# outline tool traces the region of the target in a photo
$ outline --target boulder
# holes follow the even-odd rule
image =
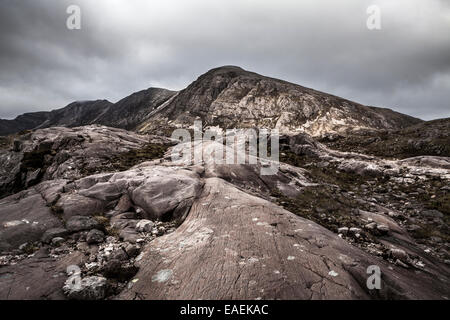
[[[444,216],[445,215],[441,212],[437,210],[423,210],[421,214],[426,217],[435,218],[443,218]]]
[[[13,265],[1,266],[2,275],[0,278],[0,300],[39,300],[43,299],[50,300],[61,300],[66,299],[62,289],[67,278],[66,271],[68,266],[75,265],[81,265],[85,263],[86,256],[80,252],[74,252],[57,259],[49,257],[47,253],[43,250],[36,253],[33,257],[20,261]]]
[[[41,241],[45,243],[50,243],[54,237],[64,237],[68,235],[70,233],[69,230],[68,230],[64,228],[53,228],[46,230],[42,237],[41,236]]]
[[[65,239],[61,237],[54,237],[51,241],[52,245],[55,246],[60,246],[63,242],[64,244]]]
[[[126,242],[134,243],[138,242],[136,241],[141,238],[141,237],[134,228],[130,227],[126,227],[119,232],[119,238]]]
[[[383,175],[383,169],[376,164],[369,162],[359,160],[355,160],[344,160],[339,164],[338,169],[347,173],[360,175],[363,176],[375,177]]]
[[[128,257],[135,257],[139,254],[140,250],[141,249],[137,246],[132,244],[129,244],[125,247],[125,251]]]
[[[101,231],[96,229],[91,229],[93,230],[90,230],[86,237],[86,242],[89,244],[97,244],[103,242],[105,234]]]
[[[44,233],[49,229],[62,227],[62,223],[52,212],[40,194],[33,189],[29,189],[12,196],[2,199],[0,207],[0,252],[16,249],[22,244],[26,242],[33,243],[31,242],[40,241]]]
[[[198,176],[190,171],[181,169],[175,170],[161,167],[156,167],[147,175],[144,183],[132,191],[131,196],[132,201],[144,210],[146,218],[153,220],[175,219],[180,217],[167,216],[166,214],[171,212],[178,207],[185,199],[194,198],[201,189],[202,184]]]
[[[383,224],[378,224],[377,226],[377,230],[382,234],[387,234],[390,230],[388,226]]]
[[[73,216],[85,216],[94,215],[100,213],[104,211],[105,203],[102,201],[97,199],[86,197],[76,193],[66,193],[61,195],[60,199],[58,200],[57,205],[59,207],[63,210],[63,215],[66,220],[71,218]]]
[[[144,219],[140,220],[139,220],[136,225],[136,231],[141,232],[151,232],[154,225],[154,224],[152,221]]]
[[[404,250],[396,248],[391,248],[389,251],[390,255],[394,258],[404,262],[407,262],[409,257],[408,256],[408,255]]]
[[[377,228],[377,224],[376,222],[372,222],[367,224],[363,227],[368,230],[373,231]]]
[[[113,251],[111,253],[108,257],[108,260],[113,260],[124,261],[128,259],[129,257],[125,250],[121,248]]]
[[[90,198],[94,198],[102,201],[109,202],[120,198],[127,187],[125,181],[122,180],[120,183],[114,183],[106,182],[98,183],[88,189],[82,190],[78,193],[81,195]]]
[[[103,229],[102,225],[98,220],[93,217],[87,216],[72,216],[66,223],[66,227],[68,231],[75,232],[88,230],[95,229]]]
[[[138,268],[132,264],[123,262],[116,259],[112,259],[107,262],[101,271],[104,276],[108,278],[112,278],[116,279],[120,281],[126,281],[133,277],[138,271]]]

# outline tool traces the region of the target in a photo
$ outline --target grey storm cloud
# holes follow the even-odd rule
[[[445,0],[350,0],[346,1],[324,0],[289,1],[233,0],[222,1],[198,0],[61,0],[0,0],[0,118],[12,118],[21,113],[59,108],[75,100],[107,99],[113,102],[135,91],[154,86],[177,90],[182,89],[207,70],[222,65],[237,65],[249,70],[341,96],[364,104],[386,107],[424,119],[450,117],[450,2]],[[67,7],[73,3],[81,8],[81,30],[66,29]],[[368,5],[378,5],[381,11],[381,30],[368,30],[366,25]]]

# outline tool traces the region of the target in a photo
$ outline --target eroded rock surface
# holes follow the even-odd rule
[[[387,264],[380,259],[372,257],[347,243],[335,234],[312,222],[296,216],[269,202],[246,194],[230,184],[218,178],[209,178],[206,182],[203,194],[194,205],[187,220],[174,233],[158,239],[147,246],[139,261],[140,270],[135,278],[140,279],[118,296],[124,299],[330,299],[365,299],[372,296],[366,286],[366,268],[371,265],[379,265],[384,273],[383,289],[373,297],[394,298],[443,298],[447,291],[447,285],[426,274],[417,275],[412,271],[405,271],[398,267],[389,269]],[[410,277],[415,277],[415,281],[411,284]],[[186,267],[194,265],[198,268]]]
[[[450,173],[445,157],[425,157],[397,160],[334,150],[303,134],[281,138],[279,171],[270,176],[261,175],[262,163],[233,165],[214,161],[212,154],[218,142],[207,142],[201,152],[204,159],[199,163],[171,162],[170,151],[158,159],[139,158],[130,165],[103,172],[69,176],[56,174],[45,176],[42,181],[24,190],[0,200],[0,286],[3,299],[349,299],[448,299],[450,295],[448,219],[448,188]],[[104,147],[100,146],[108,134],[116,138],[120,153],[143,148],[149,140],[135,134],[125,135],[121,130],[89,126],[83,128],[38,130],[34,134],[43,135],[40,143],[59,137],[57,131],[87,133],[100,135],[92,147],[71,149],[76,160],[78,152],[92,152],[93,162]],[[382,290],[370,289],[366,286],[368,266],[378,265],[382,273]],[[82,286],[78,291],[68,286],[68,266],[78,266]],[[45,285],[36,289],[37,276],[45,280]]]
[[[60,179],[75,180],[87,175],[91,175],[97,172],[124,170],[134,165],[140,161],[161,157],[165,149],[161,147],[166,143],[170,143],[169,139],[151,137],[146,135],[140,135],[124,130],[95,125],[75,128],[54,127],[18,135],[8,149],[0,149],[0,197],[25,189],[42,181]]]

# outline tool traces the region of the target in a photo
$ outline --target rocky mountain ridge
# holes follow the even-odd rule
[[[303,131],[314,136],[319,136],[325,133],[354,131],[360,129],[385,129],[402,128],[422,122],[421,120],[386,109],[364,106],[345,99],[284,81],[267,77],[232,66],[226,66],[210,70],[201,76],[185,89],[179,92],[170,103],[159,109],[146,121],[139,128],[139,132],[157,132],[162,123],[175,127],[185,127],[192,126],[195,119],[201,119],[204,126],[218,126],[223,129],[256,127],[272,129],[277,128],[282,134],[295,134]]]
[[[0,120],[0,135],[5,135],[14,134],[26,130],[32,130],[57,126],[74,127],[93,124],[100,124],[118,128],[123,128],[129,130],[134,130],[155,109],[176,93],[165,89],[155,88],[150,88],[132,94],[114,104],[106,100],[84,101],[77,101],[70,104],[63,108],[47,112],[26,113],[13,120]]]
[[[341,133],[362,129],[400,129],[423,121],[388,109],[366,106],[335,96],[281,80],[267,77],[232,66],[225,66],[210,70],[202,75],[185,89],[177,92],[156,88],[152,88],[135,93],[113,104],[105,100],[75,102],[62,109],[46,113],[42,112],[22,115],[14,120],[0,120],[0,134],[5,135],[28,129],[35,129],[56,126],[66,126],[71,127],[92,124],[99,124],[131,130],[137,130],[142,133],[158,133],[169,134],[169,129],[192,126],[195,119],[202,119],[205,126],[219,126],[223,128],[253,127],[278,128],[283,134],[295,134],[303,131],[316,137],[331,132]]]

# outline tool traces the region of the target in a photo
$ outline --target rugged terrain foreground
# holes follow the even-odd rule
[[[89,300],[112,299],[448,299],[450,295],[450,258],[449,254],[450,176],[450,119],[426,122],[385,109],[370,107],[293,84],[248,72],[236,67],[212,69],[181,92],[153,89],[136,93],[114,104],[104,101],[75,103],[50,113],[28,114],[17,119],[0,121],[0,132],[8,135],[0,138],[0,299],[72,299]],[[226,164],[213,161],[213,152],[219,142],[211,141],[203,145],[201,164],[173,162],[170,154],[178,142],[168,137],[173,129],[192,126],[194,120],[202,120],[205,127],[277,128],[281,131],[279,171],[272,175],[260,175],[261,164]],[[378,266],[381,271],[381,289],[370,289],[367,284],[369,266]]]
[[[215,141],[204,146],[204,161],[202,165],[185,165],[172,162],[169,155],[173,144],[166,138],[140,135],[122,130],[98,126],[41,129],[20,138],[1,155],[4,162],[20,160],[18,165],[1,174],[4,187],[25,189],[0,200],[0,246],[1,252],[0,285],[1,299],[369,299],[447,299],[449,295],[448,226],[448,182],[450,178],[450,162],[444,157],[426,157],[398,160],[391,160],[331,150],[303,134],[282,139],[282,161],[279,172],[272,176],[260,176],[259,165],[237,165],[215,164],[210,158]],[[367,289],[367,267],[376,264],[382,271],[382,290]],[[81,269],[82,289],[75,291],[66,286],[67,267],[74,265]],[[36,172],[27,155],[37,150],[43,153],[41,171]],[[427,207],[436,201],[434,209]]]

